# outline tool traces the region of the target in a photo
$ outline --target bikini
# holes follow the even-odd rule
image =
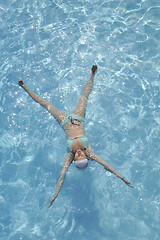
[[[82,117],[74,114],[69,114],[71,115],[67,115],[67,117],[59,124],[64,128],[65,125],[69,122],[70,122],[75,125],[78,125],[72,122],[75,120],[79,122],[84,122],[85,120],[86,119]]]
[[[72,152],[72,146],[74,139],[75,139],[79,138],[82,143],[84,147],[84,149],[85,151],[88,146],[89,142],[87,137],[85,136],[78,136],[80,137],[71,138],[67,140],[67,147],[70,152]]]
[[[69,115],[59,124],[63,127],[68,123],[70,122],[75,125],[79,125],[77,124],[72,122],[75,120],[79,122],[83,122],[86,120],[82,117],[77,115],[71,114]],[[74,139],[75,139],[79,138],[83,145],[84,147],[84,151],[88,146],[89,142],[87,137],[85,136],[78,136],[80,137],[71,138],[67,140],[67,147],[70,152],[72,152],[72,146]]]

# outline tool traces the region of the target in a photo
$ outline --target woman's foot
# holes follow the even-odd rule
[[[24,82],[21,80],[18,82],[19,86],[24,86]]]
[[[93,65],[92,68],[92,72],[94,75],[97,69],[97,65]]]

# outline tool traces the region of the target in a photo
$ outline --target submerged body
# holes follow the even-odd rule
[[[81,96],[77,105],[72,114],[67,115],[65,112],[63,112],[56,108],[49,102],[29,90],[22,80],[19,81],[19,85],[31,96],[33,100],[37,102],[48,110],[59,123],[64,130],[66,135],[67,141],[68,153],[63,165],[62,172],[61,170],[61,175],[57,184],[56,192],[51,201],[49,207],[53,204],[54,201],[57,197],[63,184],[67,170],[71,163],[75,160],[75,166],[81,169],[87,167],[88,163],[88,158],[95,161],[102,165],[105,169],[114,174],[119,178],[125,182],[129,187],[132,187],[130,183],[119,173],[101,158],[101,157],[94,153],[88,140],[86,136],[84,128],[85,114],[87,103],[88,97],[92,89],[94,76],[97,69],[97,65],[93,65],[90,79],[84,91]]]

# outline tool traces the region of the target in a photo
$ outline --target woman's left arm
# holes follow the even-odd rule
[[[99,156],[93,152],[93,151],[90,145],[89,146],[86,150],[86,153],[87,157],[88,157],[102,165],[106,170],[114,174],[119,178],[124,181],[124,183],[128,185],[129,187],[133,188],[133,186],[131,186],[131,183],[119,173],[112,167]]]
[[[61,170],[61,175],[57,184],[56,191],[56,192],[51,201],[50,202],[49,208],[51,206],[57,197],[64,182],[67,171],[69,167],[72,162],[74,157],[72,153],[70,153],[72,152],[68,153],[63,165],[62,172]]]

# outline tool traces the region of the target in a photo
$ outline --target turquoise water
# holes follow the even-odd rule
[[[0,240],[7,240],[57,240],[61,239],[94,240],[158,240],[160,236],[160,180],[159,176],[160,164],[159,138],[160,134],[160,66],[160,4],[158,0],[109,1],[99,0],[69,0],[41,0],[0,0],[0,48],[1,52],[0,65],[0,193]],[[23,79],[30,89],[52,102],[58,108],[69,113],[73,110],[90,76],[90,70],[93,64],[98,64],[98,69],[95,79],[93,90],[89,98],[86,115],[86,133],[95,152],[102,157],[133,184],[134,189],[127,187],[121,180],[107,172],[98,164],[91,162],[85,171],[79,171],[72,165],[69,170],[63,187],[52,207],[48,210],[48,204],[53,196],[66,153],[66,142],[64,133],[58,124],[45,109],[34,102],[17,84],[18,80]]]

